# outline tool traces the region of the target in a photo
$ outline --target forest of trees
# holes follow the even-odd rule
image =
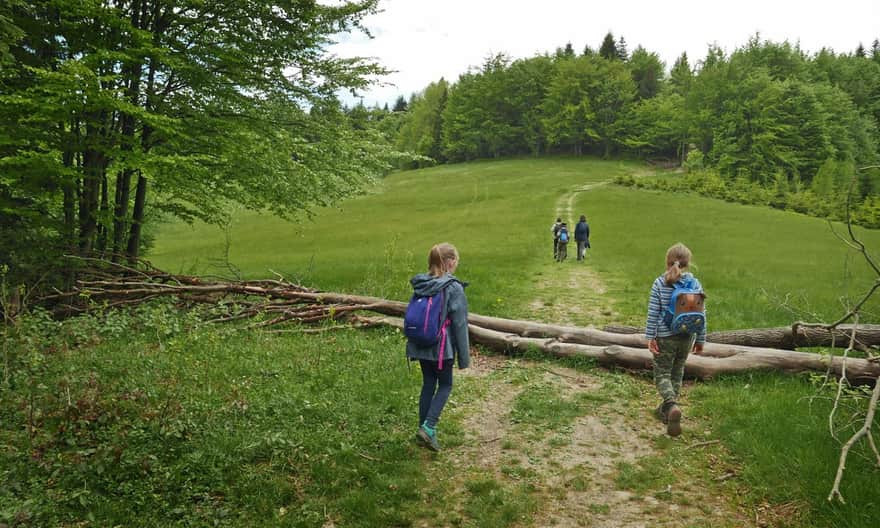
[[[400,149],[424,156],[409,167],[503,156],[564,154],[638,158],[675,165],[684,163],[694,175],[688,183],[698,191],[738,201],[765,204],[820,216],[844,217],[850,181],[857,174],[852,206],[857,223],[880,228],[880,179],[877,166],[880,123],[880,42],[875,40],[869,51],[859,46],[855,52],[839,54],[826,49],[810,56],[793,44],[762,41],[757,35],[728,55],[712,46],[704,57],[694,62],[683,53],[668,71],[658,55],[639,46],[629,52],[624,39],[607,34],[596,52],[588,46],[578,55],[570,43],[552,53],[514,61],[502,54],[490,57],[453,83],[441,78],[407,100],[400,98],[392,110],[355,108],[351,112],[370,113],[388,141]]]
[[[714,47],[695,63],[683,53],[668,71],[658,55],[639,46],[630,52],[623,38],[607,34],[598,49],[564,46],[554,52],[515,61],[500,53],[452,81],[441,78],[389,108],[345,107],[339,100],[343,91],[355,94],[386,73],[381,65],[359,58],[340,58],[326,51],[335,35],[361,29],[362,18],[377,11],[377,0],[332,4],[238,0],[210,3],[193,0],[13,0],[0,5],[0,213],[0,277],[13,283],[34,283],[56,273],[61,254],[98,254],[117,260],[136,259],[149,240],[151,220],[171,216],[223,224],[230,202],[292,218],[362,190],[370,180],[391,170],[505,156],[558,154],[637,158],[687,166],[690,188],[727,199],[758,202],[817,215],[841,217],[852,174],[859,174],[853,205],[857,223],[880,227],[880,179],[870,167],[878,164],[878,123],[880,119],[880,43],[841,55],[825,49],[810,56],[795,46],[752,39],[729,55]]]
[[[61,254],[98,254],[122,260],[136,259],[145,243],[144,225],[162,215],[220,223],[233,202],[291,217],[358,191],[372,178],[397,163],[373,130],[355,130],[338,99],[339,90],[359,90],[385,70],[367,60],[339,58],[324,51],[333,35],[358,30],[363,17],[376,11],[377,0],[366,0],[329,6],[311,2],[152,0],[73,1],[57,0],[14,0],[0,4],[0,164],[0,261],[13,284],[56,276]]]

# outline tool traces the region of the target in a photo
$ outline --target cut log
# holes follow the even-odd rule
[[[792,373],[812,371],[829,372],[840,377],[844,367],[844,357],[771,349],[738,346],[731,348],[731,354],[724,357],[714,357],[690,355],[685,365],[685,375],[690,378],[707,379],[726,373],[738,373],[757,370],[772,370]],[[525,352],[530,349],[536,349],[556,357],[582,356],[594,359],[601,365],[607,367],[614,366],[637,370],[651,370],[653,357],[647,349],[616,345],[597,346],[562,342],[552,338],[536,338],[501,332],[470,324],[469,330],[472,341],[494,350],[504,352]],[[872,384],[880,375],[880,362],[859,358],[846,358],[846,377],[852,384]],[[358,319],[375,324],[385,324],[403,330],[402,319],[395,317],[363,317]]]
[[[78,281],[74,291],[56,293],[45,299],[73,313],[88,311],[89,304],[76,304],[84,299],[107,306],[126,306],[163,296],[174,296],[187,302],[226,303],[230,310],[212,321],[217,323],[251,319],[250,327],[267,327],[289,322],[314,323],[337,319],[357,319],[356,311],[367,311],[389,316],[387,324],[402,326],[399,317],[405,313],[406,303],[374,297],[315,291],[280,280],[246,281],[210,281],[203,278],[171,275],[155,271],[143,272],[129,271],[124,277],[116,278],[104,271]],[[471,313],[468,319],[473,341],[494,349],[523,351],[531,347],[556,356],[582,355],[593,358],[603,365],[637,369],[649,369],[653,360],[642,333],[618,333],[595,329],[500,318]],[[797,327],[796,340],[791,328],[753,329],[709,334],[702,356],[691,355],[687,363],[687,375],[704,379],[724,372],[738,372],[755,369],[771,369],[791,372],[820,371],[842,375],[844,361],[841,357],[785,350],[779,347],[831,345],[832,333],[825,329]],[[875,359],[852,358],[846,361],[847,377],[852,383],[871,383],[880,376],[880,363]],[[880,344],[880,325],[859,325],[857,335],[863,344]],[[840,327],[834,335],[834,345],[846,346],[848,327]],[[773,346],[747,346],[742,343],[759,344],[769,343]]]
[[[833,332],[824,328],[798,327],[796,337],[792,327],[759,328],[713,332],[707,333],[707,341],[714,343],[793,350],[800,347],[827,347],[844,348],[848,346],[852,330],[852,325],[839,325]],[[860,350],[880,346],[880,325],[859,324],[856,334],[856,348]],[[615,325],[609,325],[603,328],[607,332],[621,335],[644,334],[644,328]]]
[[[707,355],[729,356],[728,347],[719,348],[711,345],[717,344],[789,350],[794,350],[798,347],[834,347],[843,348],[848,346],[852,325],[841,325],[833,333],[827,329],[799,327],[796,340],[791,327],[765,328],[712,332],[707,335]],[[469,313],[469,323],[504,333],[512,333],[527,337],[553,337],[560,341],[597,346],[616,345],[647,348],[643,328],[618,326],[608,327],[617,331],[600,330],[593,328],[556,325],[531,321],[500,318]],[[402,315],[407,307],[405,303],[372,297],[324,293],[297,292],[295,296],[301,296],[317,302],[375,304],[379,307],[373,311],[389,315]],[[859,349],[880,346],[880,325],[863,325],[859,324],[855,340],[862,345]]]

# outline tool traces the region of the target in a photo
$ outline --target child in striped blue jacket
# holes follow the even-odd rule
[[[678,436],[681,432],[681,410],[677,403],[679,397],[684,371],[685,363],[690,352],[701,355],[706,337],[706,324],[698,334],[676,333],[670,328],[662,314],[664,308],[670,305],[673,290],[676,283],[683,279],[690,280],[702,293],[702,287],[697,279],[688,271],[692,255],[690,250],[683,244],[677,243],[668,249],[666,255],[666,271],[654,280],[649,299],[645,336],[648,341],[648,347],[654,357],[654,381],[662,401],[656,412],[667,425],[667,433],[671,436]]]

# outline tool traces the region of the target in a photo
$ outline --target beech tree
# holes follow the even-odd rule
[[[445,107],[448,96],[448,83],[442,78],[436,83],[431,83],[422,93],[415,96],[410,103],[406,121],[402,124],[398,144],[399,148],[427,157],[417,163],[420,167],[431,161],[426,158],[431,158],[435,161],[443,161],[441,137],[441,115]]]
[[[633,52],[628,63],[633,80],[636,86],[636,97],[639,99],[647,99],[656,96],[659,92],[664,76],[664,65],[657,54],[649,52],[640,45]]]
[[[359,90],[385,71],[376,64],[359,58],[339,58],[325,52],[333,35],[358,29],[363,16],[376,11],[376,0],[365,0],[324,5],[311,1],[266,1],[234,0],[211,4],[198,0],[123,0],[86,2],[37,0],[9,3],[0,15],[0,55],[7,62],[0,75],[0,118],[7,123],[19,123],[0,134],[0,201],[0,228],[43,237],[44,247],[85,252],[100,250],[135,259],[143,243],[142,228],[150,210],[217,223],[230,200],[290,218],[358,190],[371,176],[388,167],[388,157],[365,137],[335,128],[343,114],[334,97],[339,89]],[[25,254],[28,247],[19,245],[17,251]]]

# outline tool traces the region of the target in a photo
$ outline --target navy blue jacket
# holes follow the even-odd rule
[[[584,221],[580,221],[575,228],[575,241],[588,241],[590,232],[588,224]]]
[[[458,356],[458,365],[460,369],[468,368],[470,361],[469,352],[468,319],[468,306],[463,287],[467,285],[449,273],[438,278],[426,273],[421,273],[413,277],[410,281],[416,294],[422,296],[431,296],[445,288],[446,296],[445,317],[450,318],[450,324],[447,329],[447,337],[444,356],[444,360],[451,359]],[[406,351],[406,356],[413,360],[422,360],[439,361],[440,343],[425,348],[407,340]]]

